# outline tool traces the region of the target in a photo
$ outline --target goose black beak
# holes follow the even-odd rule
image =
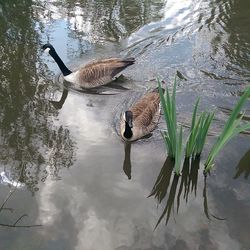
[[[125,120],[128,124],[131,129],[133,126],[133,122],[132,124],[133,118],[133,113],[130,111],[125,111]]]

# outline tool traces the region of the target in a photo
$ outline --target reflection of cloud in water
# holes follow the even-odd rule
[[[87,213],[87,218],[82,224],[82,229],[78,235],[78,241],[77,245],[75,249],[79,250],[83,248],[87,250],[98,249],[104,249],[111,250],[118,246],[123,245],[128,245],[132,242],[133,238],[133,232],[131,229],[131,223],[128,223],[126,217],[122,218],[118,218],[115,224],[111,226],[107,220],[98,218],[98,216],[95,211],[90,209]]]
[[[100,219],[96,216],[95,211],[88,211],[87,214],[87,218],[84,222],[83,230],[78,234],[78,243],[75,249],[82,249],[83,245],[86,250],[91,249],[112,249],[112,245],[110,232],[107,229],[107,224],[104,220]]]
[[[60,214],[58,212],[56,207],[54,203],[51,199],[52,199],[52,195],[55,189],[56,181],[51,179],[52,178],[47,178],[47,179],[40,192],[39,191],[36,197],[39,202],[39,213],[37,221],[38,221],[43,225],[49,226],[53,225],[56,220]]]
[[[93,108],[86,105],[90,102],[92,103],[91,95],[88,101],[84,96],[80,94],[69,93],[66,101],[66,105],[63,106],[59,115],[60,122],[74,129],[72,132],[75,137],[79,136],[83,137],[80,142],[85,149],[88,148],[91,143],[94,143],[106,137],[105,132],[103,131],[106,125],[101,119],[103,110],[101,106],[100,109],[97,113],[93,112]],[[97,104],[93,101],[93,106]]]
[[[44,234],[49,236],[53,231],[53,236],[56,232],[60,233],[60,225],[57,225],[58,216],[65,216],[62,212],[63,209],[56,205],[56,200],[58,200],[58,193],[63,193],[64,195],[60,204],[68,204],[66,208],[74,219],[74,226],[77,230],[77,241],[74,249],[96,250],[100,249],[107,250],[112,250],[121,246],[129,246],[136,244],[141,247],[144,241],[145,246],[150,245],[152,238],[151,239],[152,225],[148,225],[148,221],[142,222],[145,215],[149,212],[145,203],[146,199],[142,199],[143,195],[141,193],[140,205],[136,210],[134,205],[127,214],[127,211],[131,201],[129,197],[120,199],[122,205],[109,199],[110,206],[102,206],[99,200],[101,198],[95,196],[89,192],[88,196],[79,186],[64,185],[61,181],[60,185],[57,183],[51,190],[45,200],[42,194],[39,203],[45,202],[47,208],[56,208],[56,214],[52,214],[49,210],[39,214],[39,221],[44,222]],[[140,241],[136,243],[134,240],[135,234],[139,234]],[[116,194],[109,190],[115,201],[117,197]],[[140,231],[144,231],[144,235],[140,235]],[[145,211],[141,212],[142,205]],[[161,239],[161,244],[163,244],[163,239]],[[144,236],[150,236],[148,239]],[[86,189],[90,188],[85,185]],[[48,219],[53,217],[49,222]],[[45,192],[41,189],[41,193]]]
[[[89,152],[83,153],[77,163],[78,167],[71,168],[70,175],[65,175],[62,181],[52,183],[41,188],[38,203],[42,208],[43,204],[47,209],[39,212],[39,219],[45,223],[47,218],[53,218],[49,223],[44,225],[44,233],[56,237],[61,234],[61,225],[58,219],[67,216],[73,217],[73,225],[77,235],[77,242],[74,242],[74,249],[94,250],[133,249],[170,249],[178,246],[180,240],[190,249],[194,249],[198,246],[210,245],[214,249],[239,249],[239,244],[229,236],[229,232],[226,222],[214,220],[208,221],[203,213],[202,204],[203,200],[202,195],[203,180],[198,182],[197,197],[189,195],[189,202],[181,207],[178,216],[169,222],[168,226],[160,225],[153,234],[153,229],[161,211],[156,209],[155,200],[146,198],[152,183],[152,171],[156,171],[157,166],[162,164],[158,149],[152,148],[151,144],[133,144],[133,179],[129,181],[122,171],[122,165],[124,154],[122,143],[117,140],[111,139],[112,144],[108,147],[104,140],[98,147],[89,145]],[[210,211],[216,212],[216,206],[211,195],[208,195]],[[97,159],[93,150],[99,152],[102,148],[102,153]],[[151,149],[152,156],[147,155]],[[135,155],[141,155],[138,159]],[[48,210],[52,207],[52,212]]]

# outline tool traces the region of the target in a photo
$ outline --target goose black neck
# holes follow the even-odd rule
[[[49,53],[53,58],[58,65],[60,69],[62,72],[63,76],[66,76],[72,73],[65,65],[61,59],[58,55],[56,51],[54,50],[50,50]]]
[[[125,122],[125,129],[124,134],[123,134],[125,138],[130,139],[133,135],[131,128],[128,124],[129,123]]]

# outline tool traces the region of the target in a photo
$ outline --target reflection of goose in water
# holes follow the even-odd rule
[[[158,88],[157,88],[152,91],[147,93],[143,96],[136,102],[126,111],[121,115],[120,124],[120,134],[124,141],[134,141],[143,137],[149,134],[153,130],[154,130],[158,123],[160,116],[160,98]]]
[[[125,157],[124,155],[123,170],[126,175],[127,175],[128,179],[131,179],[131,161],[130,157],[131,149],[131,143],[127,142],[129,143],[125,143],[124,145]]]
[[[106,85],[95,88],[87,89],[81,88],[77,86],[70,86],[68,87],[79,92],[87,94],[96,95],[115,95],[127,90],[129,90],[130,89],[121,85],[127,80],[121,73],[121,75],[117,77],[110,83]]]
[[[58,110],[62,108],[63,104],[64,104],[66,99],[68,95],[68,89],[64,88],[63,91],[62,95],[59,101],[50,101],[51,104]]]
[[[114,89],[121,90],[121,91],[125,90],[129,90],[127,88],[123,87],[118,84],[114,84],[117,83],[115,82],[122,81],[122,78],[121,81],[119,76],[113,83],[112,83],[107,86],[101,86],[100,88],[90,89],[85,89],[87,90],[74,88],[71,90],[84,93],[88,94],[97,95],[115,95],[119,93],[120,92],[115,92]],[[71,87],[66,84],[65,83],[63,90],[62,95],[59,101],[55,101],[51,100],[49,101],[54,107],[54,108],[58,110],[62,108],[65,102],[68,95],[69,88],[71,89]],[[60,76],[58,75],[57,80],[59,83],[59,78]]]
[[[166,215],[165,223],[167,224],[170,218],[171,211],[174,207],[175,200],[177,201],[177,205],[176,210],[178,215],[179,209],[181,196],[183,193],[183,198],[187,203],[189,199],[189,194],[192,193],[196,195],[198,176],[200,160],[199,158],[191,160],[191,165],[189,160],[185,160],[183,167],[180,183],[179,182],[180,177],[173,174],[174,161],[168,157],[165,162],[159,174],[150,194],[149,197],[153,196],[157,199],[158,203],[161,203],[168,193],[166,205],[163,211],[156,224],[155,229]],[[204,180],[203,200],[204,212],[207,218],[210,219],[209,216],[207,199],[206,190],[206,176]],[[213,217],[220,219],[214,216]]]
[[[121,59],[117,58],[103,59],[92,62],[87,64],[83,66],[78,70],[74,72],[68,69],[61,59],[58,55],[54,48],[51,44],[46,44],[42,46],[42,49],[50,54],[55,61],[59,67],[63,75],[65,80],[81,87],[82,88],[86,88],[88,89],[97,87],[108,84],[108,83],[112,82],[114,77],[127,67],[135,63],[135,58],[127,58]]]

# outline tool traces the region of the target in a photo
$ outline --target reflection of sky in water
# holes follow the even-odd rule
[[[203,185],[202,170],[198,183],[198,190],[197,197],[190,195],[188,203],[181,199],[181,206],[178,216],[174,214],[167,227],[164,226],[164,220],[157,230],[153,233],[154,226],[164,207],[164,202],[157,210],[155,200],[147,197],[152,187],[152,179],[155,179],[164,160],[166,154],[159,147],[151,143],[141,144],[136,143],[132,145],[131,159],[132,163],[132,180],[129,181],[122,171],[122,162],[124,158],[123,144],[108,125],[110,117],[106,110],[110,110],[117,97],[103,97],[70,93],[59,115],[59,122],[72,129],[73,135],[77,143],[77,161],[74,167],[69,171],[62,173],[62,181],[56,181],[47,179],[36,198],[39,204],[37,222],[44,224],[47,230],[42,231],[43,236],[50,239],[50,234],[57,238],[64,230],[60,228],[61,218],[67,217],[71,218],[69,227],[74,229],[77,236],[74,249],[105,249],[109,250],[118,248],[125,249],[143,249],[149,246],[153,249],[175,246],[178,237],[190,247],[196,248],[198,242],[202,241],[202,237],[213,238],[212,245],[216,242],[217,249],[238,249],[238,243],[230,238],[225,223],[215,221],[209,224],[203,212],[203,198],[202,193]],[[209,195],[209,208],[212,213],[217,213],[213,198]],[[93,102],[94,107],[87,107],[88,102]],[[147,152],[151,152],[150,158]]]
[[[39,189],[34,198],[26,197],[26,201],[36,201],[37,211],[33,213],[31,218],[36,218],[36,223],[43,223],[42,229],[31,232],[47,242],[47,249],[54,249],[54,244],[64,249],[120,249],[175,249],[195,248],[228,249],[240,249],[240,239],[230,235],[235,218],[229,215],[227,222],[214,219],[209,223],[203,212],[203,177],[199,175],[197,197],[190,195],[188,203],[181,199],[182,204],[178,215],[173,213],[167,227],[164,226],[164,219],[156,231],[152,231],[164,207],[164,202],[157,207],[155,199],[147,197],[165,159],[164,145],[155,144],[153,139],[143,143],[132,144],[131,160],[132,164],[132,179],[128,180],[122,169],[124,154],[123,144],[110,126],[114,109],[122,96],[96,96],[70,92],[58,116],[53,121],[56,126],[62,125],[67,128],[76,144],[76,161],[70,169],[61,169],[58,180],[53,179],[53,159],[46,169],[49,175],[45,182],[39,185]],[[207,2],[183,0],[178,2],[171,0],[165,2],[162,18],[158,21],[152,21],[133,31],[129,30],[119,17],[121,10],[118,2],[111,15],[115,26],[124,36],[130,32],[134,32],[121,42],[122,46],[131,46],[121,52],[126,55],[138,55],[137,66],[130,69],[125,73],[147,88],[147,84],[143,80],[153,79],[157,73],[170,78],[177,67],[189,78],[197,79],[197,70],[193,65],[198,61],[198,68],[207,64],[212,67],[206,53],[202,55],[204,48],[203,40],[207,40],[209,50],[214,34],[213,30],[204,34],[199,38],[192,36],[197,30],[197,25],[193,25],[197,20],[200,12],[206,14]],[[114,53],[121,50],[108,42],[102,43],[95,23],[85,16],[89,14],[87,9],[76,6],[68,13],[66,8],[58,5],[56,0],[46,5],[45,13],[37,16],[44,25],[44,32],[40,31],[40,26],[36,27],[44,43],[50,40],[65,63],[72,60],[85,60],[85,53],[92,51],[92,55],[86,55],[88,59],[92,56]],[[217,206],[220,198],[213,194],[213,187],[220,189],[220,194],[230,184],[228,170],[224,169],[210,179],[213,184],[208,190],[208,205],[211,213],[220,216],[223,210]],[[199,84],[194,87],[186,86],[189,92],[182,91],[182,106],[191,107],[188,95],[195,97],[195,91],[202,90],[209,94],[217,91],[218,95],[223,96],[225,91],[218,91],[218,87],[213,82],[208,85]],[[229,201],[246,201],[244,190],[248,188],[248,183],[235,184],[233,192],[237,200],[229,196]],[[57,66],[47,54],[41,58],[54,73],[58,72]],[[212,99],[206,99],[205,106],[218,103]],[[235,155],[231,154],[230,157],[239,158],[239,153],[235,151]],[[30,211],[29,202],[25,202],[24,206]],[[223,52],[217,59],[226,58]],[[50,159],[51,151],[47,151],[47,158]],[[102,40],[110,39],[102,34]],[[242,152],[247,143],[242,146]],[[228,38],[225,33],[224,40]],[[197,55],[197,50],[202,53]],[[223,103],[228,101],[224,98]],[[229,104],[231,104],[231,93]]]
[[[148,191],[140,184],[145,177],[142,173],[129,188],[127,181],[118,176],[111,178],[107,177],[99,170],[99,178],[94,172],[97,170],[88,171],[88,175],[82,175],[82,171],[74,169],[71,173],[70,178],[64,178],[64,183],[57,182],[54,186],[49,186],[54,189],[47,193],[46,188],[42,189],[39,195],[40,210],[46,207],[50,210],[39,213],[39,221],[48,222],[48,218],[52,219],[43,233],[47,237],[54,236],[61,233],[60,225],[57,224],[59,219],[68,216],[73,217],[72,226],[77,232],[77,239],[75,249],[115,249],[122,246],[128,247],[124,249],[131,249],[131,247],[142,249],[149,246],[153,249],[157,247],[172,246],[175,244],[177,234],[190,248],[195,248],[198,242],[202,241],[202,232],[206,233],[208,238],[212,238],[218,249],[238,249],[239,244],[228,236],[228,230],[224,223],[214,221],[210,226],[201,209],[202,197],[200,192],[196,198],[191,197],[187,206],[182,208],[175,222],[171,221],[167,228],[161,225],[152,236],[152,231],[155,224],[155,221],[159,214],[155,214],[155,200],[144,199]],[[210,197],[209,207],[213,209],[213,204]],[[107,168],[107,172],[111,169]],[[202,186],[198,189],[202,190]],[[145,169],[140,168],[141,171]]]
[[[145,32],[147,31],[149,32],[149,36],[157,34],[159,31],[161,35],[163,30],[168,31],[177,31],[178,28],[185,28],[189,24],[193,24],[194,20],[198,19],[200,1],[183,0],[178,2],[171,0],[166,2],[164,9],[164,14],[163,18],[159,21],[150,23],[144,26],[129,37],[129,44],[136,42],[135,39],[141,38],[145,39]],[[186,33],[182,33],[182,37],[183,35]]]
[[[70,215],[72,226],[77,232],[77,238],[74,249],[117,249],[132,249],[136,248],[143,249],[149,246],[153,249],[157,247],[165,249],[165,247],[178,246],[176,239],[180,239],[180,246],[184,247],[188,245],[192,250],[197,246],[197,242],[206,242],[207,246],[220,249],[239,249],[239,242],[230,238],[229,228],[226,223],[214,220],[209,224],[203,213],[203,199],[202,195],[203,183],[203,177],[199,177],[197,197],[190,196],[189,201],[186,205],[181,206],[178,216],[173,216],[167,227],[164,227],[164,220],[154,234],[151,233],[164,206],[156,209],[154,199],[145,199],[152,187],[152,177],[158,173],[164,158],[164,152],[159,153],[159,147],[154,148],[153,144],[133,144],[132,149],[132,180],[128,181],[126,177],[122,172],[123,150],[123,145],[109,126],[111,117],[107,114],[107,110],[111,110],[116,102],[116,97],[96,97],[70,93],[62,109],[56,122],[61,123],[72,130],[72,135],[77,141],[77,162],[69,173],[63,173],[63,181],[47,180],[37,196],[39,204],[39,214],[37,221],[47,225],[46,236],[57,234],[59,219]],[[131,35],[128,39],[128,44],[134,44],[139,40],[152,35],[162,35],[161,30],[175,32],[181,27],[187,27],[186,31],[190,31],[188,27],[198,16],[200,2],[183,1],[179,3],[168,0],[165,6],[164,17],[158,22],[149,23]],[[154,63],[147,72],[147,78],[152,71],[152,77],[166,61],[171,62],[171,67],[175,64],[180,64],[192,57],[192,48],[195,44],[193,39],[189,41],[180,39],[178,43],[174,43],[164,56],[160,56],[164,50],[158,49],[142,54],[138,61],[139,65],[153,56]],[[60,35],[68,26],[67,22],[60,20],[56,26],[55,31],[52,35],[52,40],[63,60],[67,61],[67,50],[68,36]],[[82,25],[81,11],[76,9],[76,17],[69,20],[71,30],[77,30],[89,34],[91,30],[91,24]],[[212,196],[208,194],[209,210],[217,215],[217,208]],[[56,65],[53,63],[48,66],[57,72]],[[194,78],[195,73],[189,71],[187,75]],[[142,78],[139,73],[135,77]],[[148,152],[154,155],[149,157]],[[200,247],[204,246],[200,243]]]
[[[57,20],[52,24],[54,25],[50,25],[46,28],[47,30],[48,31],[44,33],[46,34],[41,34],[42,36],[43,43],[46,43],[48,38],[50,43],[54,46],[57,52],[61,58],[66,64],[68,60],[68,57],[76,59],[74,56],[76,54],[79,56],[78,50],[77,49],[79,45],[79,41],[76,39],[72,39],[68,34],[68,25],[66,21],[62,20]],[[49,69],[55,71],[53,72],[57,72],[59,71],[58,67],[54,61],[51,57],[50,58],[46,52],[42,57],[48,66]],[[85,52],[89,49],[90,45],[89,41],[84,37],[81,37],[81,52]]]

